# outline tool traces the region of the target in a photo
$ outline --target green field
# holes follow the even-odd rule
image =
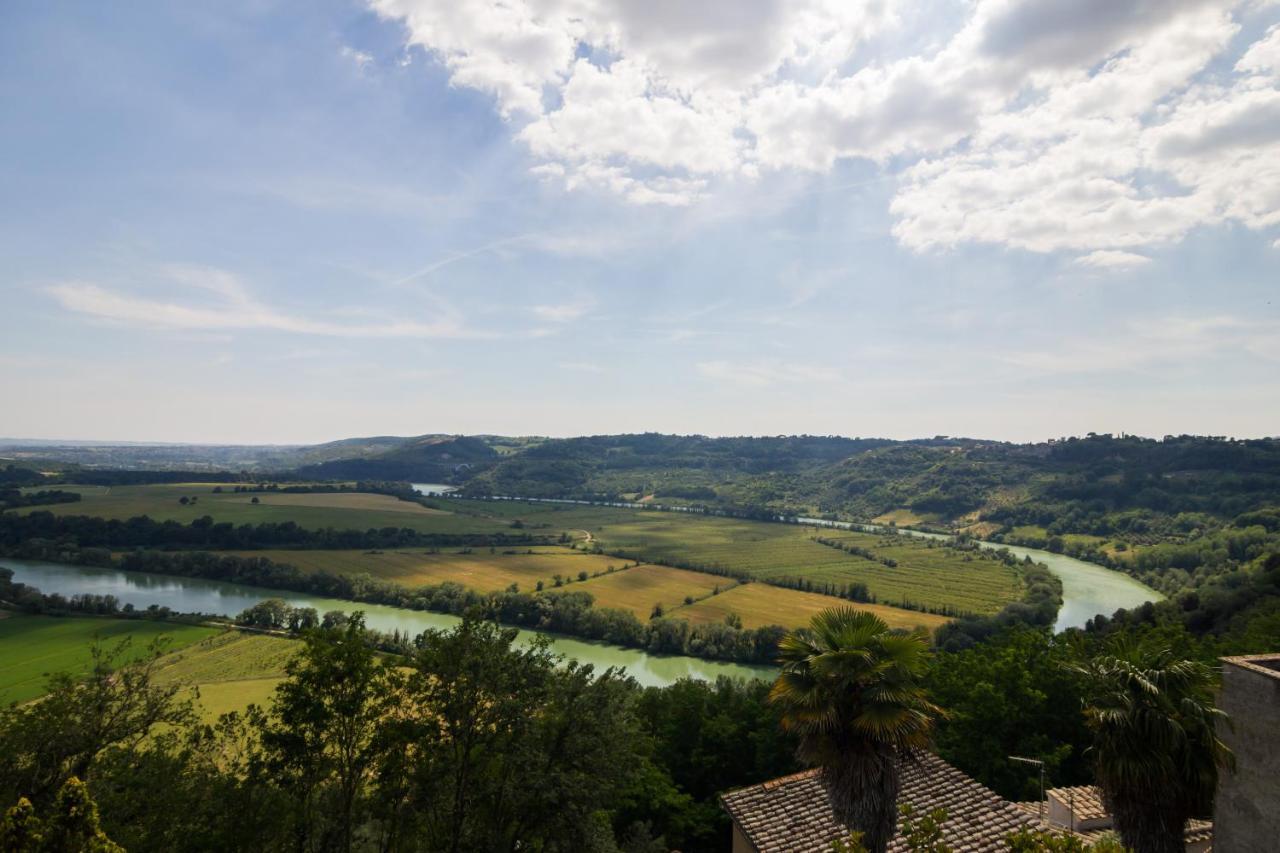
[[[504,590],[514,582],[523,591],[533,591],[540,580],[550,589],[555,575],[575,579],[585,570],[590,576],[628,565],[626,560],[555,546],[542,546],[511,553],[486,548],[453,549],[437,553],[413,549],[388,551],[332,550],[267,550],[235,552],[244,556],[260,556],[310,572],[324,571],[334,574],[353,574],[364,573],[410,587],[439,584],[449,580],[484,592]]]
[[[964,612],[993,613],[1021,596],[1022,584],[1017,570],[988,555],[947,548],[932,540],[681,513],[552,504],[442,500],[460,514],[497,514],[506,519],[520,519],[528,529],[545,526],[584,538],[588,531],[603,550],[647,561],[671,562],[692,569],[739,572],[764,581],[804,580],[838,585],[864,583],[881,604],[907,603],[936,608],[950,606]],[[894,568],[817,543],[816,536],[852,543],[898,563]]]
[[[1019,571],[985,554],[965,552],[919,539],[685,513],[530,502],[438,499],[419,504],[383,495],[356,493],[255,493],[261,503],[251,504],[254,495],[224,491],[214,495],[212,483],[119,487],[88,493],[80,503],[56,505],[49,511],[123,519],[142,514],[185,522],[206,514],[228,522],[293,521],[307,528],[409,527],[425,532],[484,534],[520,530],[554,539],[564,536],[586,549],[598,549],[611,557],[537,547],[534,553],[433,554],[409,549],[385,553],[345,551],[267,551],[253,552],[310,571],[369,574],[413,586],[455,581],[482,591],[501,590],[513,583],[531,591],[541,579],[547,586],[556,573],[569,577],[621,568],[624,560],[662,563],[708,573],[730,574],[785,585],[808,583],[818,588],[864,584],[877,602],[989,615],[1023,594]],[[840,539],[871,551],[877,559],[868,559],[814,542],[817,537]],[[627,600],[624,605],[636,611],[652,609],[653,600]],[[664,591],[663,605],[681,603],[688,591],[669,602]],[[199,498],[194,506],[178,503],[182,496]],[[885,566],[879,559],[896,560],[897,566]]]
[[[64,490],[82,493],[80,502],[23,508],[16,512],[47,511],[62,515],[83,515],[120,520],[145,515],[157,520],[173,520],[185,523],[206,515],[217,521],[238,524],[277,523],[292,521],[305,528],[365,529],[386,527],[409,528],[425,533],[510,532],[508,525],[494,520],[472,517],[461,518],[450,512],[434,509],[387,495],[352,492],[332,493],[283,493],[279,492],[235,493],[231,484],[222,484],[223,492],[214,494],[214,483],[97,487],[59,486]],[[182,497],[196,498],[196,503],[180,504]]]
[[[711,595],[716,589],[726,589],[736,584],[734,579],[649,564],[645,564],[593,579],[581,584],[574,583],[571,590],[589,592],[595,597],[595,606],[630,610],[642,620],[649,619],[655,604],[659,604],[669,613],[675,608],[682,605],[687,597],[698,599]]]
[[[201,715],[207,722],[231,711],[243,711],[249,704],[268,705],[277,684],[283,679],[286,664],[302,647],[298,641],[265,635],[226,630],[166,656],[157,662],[156,683],[193,685],[197,691]]]
[[[159,637],[170,638],[170,648],[183,647],[219,633],[219,629],[197,626],[147,621],[84,617],[55,617],[24,615],[12,615],[0,620],[0,706],[25,701],[44,694],[47,676],[59,672],[84,673],[91,663],[90,649],[96,638],[109,645],[128,637],[131,641],[126,660],[136,660],[146,656],[149,643]]]
[[[731,612],[740,616],[744,627],[751,628],[774,625],[792,628],[807,624],[813,615],[834,606],[846,606],[875,613],[892,628],[924,627],[930,631],[948,621],[945,617],[884,606],[849,602],[811,593],[775,587],[760,583],[746,583],[670,612],[669,616],[686,619],[692,623],[723,622]]]

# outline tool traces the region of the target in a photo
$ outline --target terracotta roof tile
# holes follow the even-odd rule
[[[920,815],[939,807],[947,809],[947,819],[942,825],[943,839],[957,853],[983,853],[1005,849],[1002,838],[1020,828],[1038,826],[1036,819],[932,754],[923,754],[914,760],[902,760],[902,789],[898,802],[910,804]],[[809,771],[722,794],[721,803],[759,853],[829,853],[832,841],[848,836],[848,830],[835,821],[817,771]],[[889,846],[890,853],[906,853],[905,843],[900,835]]]
[[[1065,805],[1072,805],[1076,821],[1085,821],[1106,818],[1108,813],[1102,801],[1100,789],[1095,786],[1075,786],[1050,789],[1045,795],[1049,798],[1058,800]]]

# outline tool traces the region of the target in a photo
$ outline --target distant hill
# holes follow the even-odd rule
[[[298,477],[323,479],[363,479],[429,482],[451,482],[469,477],[496,464],[501,457],[499,451],[483,439],[477,437],[432,435],[409,439],[402,439],[386,448],[375,447],[360,457],[337,458],[299,466],[294,472]]]

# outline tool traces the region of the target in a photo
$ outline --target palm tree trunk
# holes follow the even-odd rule
[[[886,748],[862,750],[846,756],[846,760],[823,768],[823,781],[836,818],[851,829],[863,832],[863,845],[871,853],[884,853],[895,834],[897,822],[897,799],[900,788],[900,776],[893,750]]]
[[[1116,830],[1126,848],[1136,853],[1185,853],[1184,833],[1186,822],[1186,816],[1171,794],[1161,797],[1160,792],[1152,791],[1145,795],[1122,791],[1108,792],[1104,790],[1104,803],[1113,816]]]

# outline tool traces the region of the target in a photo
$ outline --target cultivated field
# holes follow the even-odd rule
[[[315,494],[270,492],[234,493],[232,484],[221,484],[222,493],[212,492],[220,484],[201,483],[128,486],[97,487],[59,486],[63,490],[82,493],[80,502],[23,508],[17,512],[47,511],[62,515],[83,515],[122,520],[145,515],[157,520],[173,520],[185,523],[206,515],[217,521],[237,524],[278,523],[292,521],[305,528],[365,529],[386,527],[409,528],[427,533],[492,532],[510,532],[509,527],[500,521],[474,517],[461,518],[449,512],[430,508],[387,495],[352,492]],[[196,499],[194,503],[180,504],[183,497]]]
[[[576,579],[583,570],[591,576],[629,565],[628,561],[614,557],[586,553],[565,547],[543,546],[514,552],[492,551],[488,548],[452,549],[436,553],[415,549],[387,551],[333,550],[269,550],[234,552],[246,556],[260,556],[310,572],[324,571],[333,574],[367,574],[412,588],[452,581],[484,592],[504,590],[515,582],[522,591],[533,591],[540,580],[550,589],[556,575]]]
[[[723,622],[730,613],[738,614],[747,629],[775,624],[790,628],[803,626],[817,613],[834,606],[847,606],[875,613],[893,628],[912,628],[918,626],[932,630],[947,621],[945,617],[890,607],[835,600],[828,596],[774,587],[761,583],[747,583],[732,588],[713,596],[669,612],[669,616],[686,619],[692,623]]]
[[[1022,585],[1018,570],[982,553],[965,552],[922,539],[674,512],[530,502],[435,499],[424,506],[382,495],[355,493],[306,494],[256,493],[260,504],[251,504],[253,493],[212,492],[213,484],[156,486],[113,487],[105,493],[87,494],[80,503],[53,506],[50,511],[122,518],[142,514],[185,521],[207,514],[222,522],[291,521],[310,528],[411,527],[424,532],[483,534],[521,530],[553,540],[562,536],[614,556],[591,555],[562,548],[518,549],[523,553],[426,553],[426,549],[376,553],[361,551],[272,551],[252,552],[308,570],[351,574],[364,572],[412,587],[452,581],[483,591],[501,590],[513,583],[530,592],[540,580],[549,588],[556,574],[575,579],[583,570],[590,576],[633,562],[656,563],[707,573],[740,576],[819,592],[863,584],[878,603],[988,614],[1021,597]],[[622,605],[646,615],[655,603],[652,590],[639,590]],[[872,554],[872,559],[818,543],[816,538],[837,539]],[[666,606],[678,606],[690,592],[675,585],[659,599]],[[183,496],[198,498],[193,506],[178,503]],[[618,601],[609,588],[607,599]],[[599,599],[605,607],[606,589]]]
[[[160,636],[170,638],[169,648],[186,646],[219,633],[219,629],[139,620],[127,620],[85,617],[55,617],[24,615],[13,615],[0,621],[0,706],[28,700],[44,694],[47,676],[59,672],[84,673],[91,664],[90,650],[95,639],[110,645],[129,637],[131,643],[123,660],[137,660],[146,656],[149,643]]]
[[[302,649],[299,642],[282,638],[236,631],[224,631],[162,658],[157,662],[156,679],[158,683],[192,685],[198,689],[201,714],[206,721],[212,721],[221,714],[233,711],[243,711],[249,704],[268,705],[277,684],[283,679],[287,662]]]
[[[950,606],[964,612],[993,613],[1021,596],[1022,585],[1016,570],[985,554],[958,551],[930,540],[681,513],[550,504],[507,502],[445,501],[460,514],[495,512],[507,519],[519,518],[528,529],[543,525],[584,538],[588,532],[604,550],[644,561],[668,562],[692,569],[743,573],[760,580],[787,581],[799,580],[841,586],[862,582],[881,604],[909,603],[936,608]],[[836,539],[869,550],[877,557],[897,561],[896,568],[817,543],[814,538]]]
[[[594,597],[596,607],[630,610],[643,621],[650,617],[655,604],[660,604],[669,615],[675,607],[682,606],[687,596],[698,599],[711,595],[717,589],[723,590],[737,583],[733,579],[667,567],[645,564],[572,585],[571,590],[590,592]]]

